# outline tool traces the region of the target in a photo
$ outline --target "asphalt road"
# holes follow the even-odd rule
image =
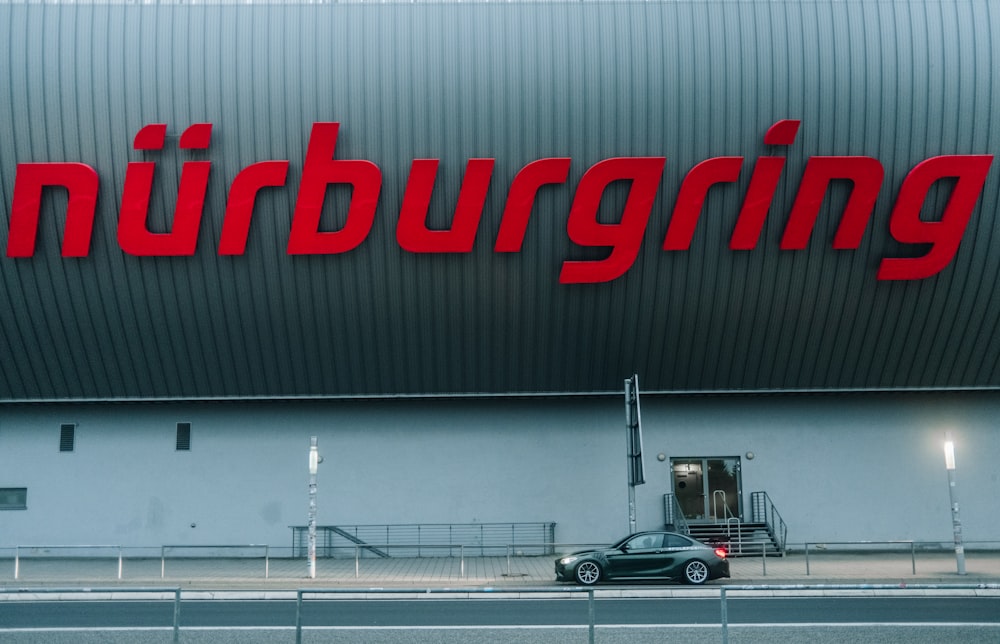
[[[348,642],[359,644],[526,642],[580,644],[588,642],[588,602],[582,599],[460,600],[427,599],[419,600],[311,600],[303,603],[304,642]],[[947,597],[851,598],[733,598],[728,602],[729,642],[735,644],[755,642],[928,642],[1000,642],[1000,598]],[[13,601],[0,603],[0,642],[15,644],[172,642],[173,605],[169,602],[129,601],[80,601],[58,602]],[[722,642],[719,599],[672,599],[598,599],[595,603],[595,644],[637,644],[669,641]],[[212,642],[219,643],[294,642],[295,605],[293,601],[184,601],[181,607],[181,642]]]

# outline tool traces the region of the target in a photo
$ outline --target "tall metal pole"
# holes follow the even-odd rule
[[[312,436],[309,454],[309,503],[308,526],[308,577],[313,580],[316,576],[316,528],[317,506],[317,479],[319,459],[318,450],[318,437]]]
[[[642,459],[642,446],[641,423],[639,405],[638,376],[633,374],[633,377],[625,380],[625,402],[627,441],[628,489],[628,509],[630,534],[637,531],[635,486],[645,483]]]
[[[957,570],[957,575],[966,575],[965,558],[959,504],[957,494],[955,475],[956,466],[953,442],[951,432],[946,432],[945,451],[946,468],[948,476],[949,492],[953,529],[954,547],[956,556]]]

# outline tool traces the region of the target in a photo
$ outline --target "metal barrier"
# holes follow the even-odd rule
[[[131,577],[149,580],[157,576],[155,563],[159,563],[159,579],[167,579],[166,561],[171,558],[181,562],[215,557],[233,560],[249,560],[263,557],[263,579],[270,579],[273,557],[281,561],[280,576],[289,577],[289,548],[275,548],[262,544],[194,545],[124,547],[120,545],[19,545],[5,548],[13,557],[14,580],[25,578],[25,560],[53,560],[45,569],[50,574],[61,561],[67,566],[87,563],[87,577],[70,578],[57,574],[49,575],[48,580],[104,578],[102,559],[107,561],[107,579]],[[884,541],[867,541],[811,542],[788,545],[787,556],[778,566],[785,574],[801,575],[802,565],[807,576],[815,575],[816,564],[824,555],[845,554],[860,555],[893,553],[895,562],[905,552],[909,554],[911,574],[916,575],[918,557],[950,555],[950,543],[936,541],[888,540]],[[378,557],[370,551],[382,549],[398,558],[398,551],[416,557],[449,557],[455,559],[461,579],[467,579],[470,574],[469,559],[479,558],[479,547],[456,544],[398,543],[354,544],[339,546],[329,552],[341,563],[328,565],[327,572],[338,577],[362,578],[363,560]],[[504,545],[493,559],[505,558],[506,562],[485,564],[491,571],[506,565],[505,577],[535,575],[552,570],[539,552],[551,552],[555,556],[575,550],[607,547],[607,544],[546,542],[518,542]],[[761,557],[762,572],[766,577],[771,571],[767,556],[775,554],[773,547],[765,543],[743,543],[743,553]],[[966,552],[1000,552],[1000,541],[965,541]],[[240,576],[261,578],[253,566],[240,564],[226,568],[228,576],[238,568]],[[190,574],[192,578],[199,577],[201,569],[188,566],[188,572],[178,569],[176,575]],[[353,557],[355,570],[351,576],[349,562]],[[188,556],[177,554],[186,550],[195,553]],[[123,571],[126,558],[129,562],[129,571]],[[61,556],[60,551],[72,552],[72,556]],[[795,555],[803,555],[805,560],[803,565]],[[253,553],[231,554],[250,549]],[[118,568],[112,573],[112,559]],[[544,570],[538,561],[544,561]],[[454,578],[454,573],[445,576]]]
[[[14,560],[15,564],[14,579],[18,580],[20,577],[21,550],[29,551],[31,550],[38,551],[71,550],[97,550],[101,549],[108,550],[117,550],[117,578],[121,581],[123,573],[123,557],[121,545],[70,545],[48,546],[26,545],[19,545],[14,548],[15,556]]]
[[[420,544],[360,544],[354,546],[355,570],[355,578],[360,578],[360,562],[362,558],[362,552],[374,549],[389,551],[393,548],[402,548],[407,549],[418,548],[422,550],[433,549],[441,549],[449,551],[447,556],[451,556],[455,549],[458,548],[460,563],[460,577],[464,579],[466,577],[465,570],[465,545],[442,545]]]
[[[810,546],[822,545],[825,546],[833,545],[838,546],[863,546],[882,545],[891,546],[908,545],[911,557],[911,568],[912,574],[916,575],[916,561],[915,542],[907,540],[895,540],[891,541],[868,541],[838,542],[804,543],[805,553],[806,576],[811,575],[810,564]]]
[[[44,588],[0,588],[0,592],[16,594],[62,594],[67,593],[92,594],[147,593],[172,594],[174,607],[173,614],[173,644],[179,644],[181,591],[180,587],[171,587],[167,588],[159,587],[125,587],[103,588],[64,588],[46,587]]]
[[[269,578],[270,562],[270,546],[263,544],[246,544],[244,545],[167,545],[161,546],[161,571],[160,578],[165,579],[165,572],[166,550],[171,549],[177,550],[184,549],[188,549],[199,550],[203,552],[207,550],[224,551],[229,551],[239,549],[254,549],[263,548],[264,552],[265,575],[265,579]]]
[[[733,592],[755,593],[760,592],[777,592],[821,591],[825,593],[833,591],[888,591],[892,592],[919,591],[1000,590],[1000,584],[994,583],[974,584],[914,584],[903,587],[897,584],[858,584],[770,585],[726,585],[719,588],[721,640],[723,644],[729,644],[728,603]],[[380,588],[361,589],[353,588],[311,588],[296,590],[295,642],[301,644],[303,627],[303,601],[308,598],[335,595],[415,595],[428,598],[436,594],[493,594],[504,593],[504,589],[488,588],[440,588],[402,589]],[[25,594],[83,594],[88,595],[132,593],[155,593],[172,597],[173,609],[173,643],[178,644],[181,625],[181,605],[183,591],[178,587],[53,588],[17,588],[9,589],[0,587],[0,593]],[[588,605],[587,617],[588,644],[594,644],[596,615],[595,598],[595,589],[591,587],[519,587],[508,590],[518,596],[543,593],[568,595],[586,594]]]
[[[519,551],[515,548],[528,549],[544,547],[552,554],[568,554],[569,551],[576,550],[607,548],[609,544],[579,543],[575,544],[567,543],[556,543],[534,544],[508,544],[506,551],[506,571],[505,575],[509,577],[513,576],[512,567],[512,556],[523,556],[523,550]]]
[[[510,590],[519,594],[546,593],[569,593],[573,594],[586,593],[588,604],[588,644],[594,644],[595,616],[594,589],[576,587],[520,588]],[[451,589],[443,588],[415,589],[368,589],[360,591],[366,594],[410,594],[417,592],[423,595],[466,593],[471,594],[497,594],[503,590],[488,588]],[[301,589],[296,592],[296,644],[302,644],[302,603],[305,595],[315,595],[358,594],[358,589],[341,589]]]
[[[728,605],[728,593],[736,591],[761,592],[784,591],[851,591],[860,590],[865,591],[874,590],[899,591],[904,590],[900,585],[879,584],[839,585],[818,584],[818,585],[729,585],[720,587],[720,606],[721,614],[722,644],[728,644],[729,640]],[[1000,590],[1000,584],[914,584],[906,586],[905,590],[925,591],[930,590],[978,590],[983,589]]]
[[[400,556],[424,556],[422,546],[464,545],[469,553],[477,551],[481,557],[493,553],[500,554],[508,543],[522,543],[551,544],[555,539],[555,522],[524,523],[425,524],[384,524],[364,525],[316,526],[318,543],[317,548],[321,556],[329,556],[329,552],[343,547],[366,546],[372,551],[377,549],[377,544],[385,544],[392,547],[397,553],[406,545],[412,551]],[[307,526],[290,526],[292,533],[292,556],[306,556]],[[543,550],[536,554],[553,554]]]

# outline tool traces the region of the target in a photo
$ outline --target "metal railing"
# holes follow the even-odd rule
[[[239,550],[256,550],[263,549],[264,569],[264,575],[265,579],[269,578],[270,568],[270,546],[263,544],[247,544],[243,545],[161,545],[161,558],[160,578],[164,580],[166,573],[167,550],[193,550],[204,553],[193,558],[219,557],[219,553],[233,553]],[[222,558],[255,558],[253,557],[234,557],[230,554]],[[189,559],[193,557],[185,557]]]
[[[757,593],[766,593],[765,598],[778,596],[783,592],[821,591],[825,597],[835,592],[880,591],[894,594],[939,592],[944,593],[974,590],[1000,590],[1000,584],[990,583],[973,584],[914,584],[903,587],[897,584],[727,585],[719,587],[719,624],[722,644],[729,644],[729,603],[736,593],[752,596]],[[179,644],[180,638],[183,594],[187,592],[178,587],[122,588],[0,588],[0,594],[27,594],[34,595],[57,594],[80,594],[92,597],[106,595],[116,602],[115,596],[124,593],[158,594],[162,596],[161,601],[171,601],[173,605],[172,631],[174,644]],[[595,595],[603,592],[592,587],[520,587],[511,589],[510,598],[525,599],[533,595],[544,593],[547,597],[585,595],[587,603],[587,620],[578,625],[587,629],[588,644],[595,644],[596,606]],[[405,589],[377,588],[360,591],[369,596],[418,595],[423,598],[432,598],[434,594],[497,595],[504,591],[490,588],[409,588]],[[307,600],[342,595],[355,597],[360,590],[345,588],[310,588],[295,590],[296,608],[294,630],[296,644],[301,644],[304,627],[303,605]],[[609,591],[616,597],[615,591]]]
[[[14,580],[43,579],[50,582],[107,579],[148,581],[157,578],[205,579],[222,578],[271,579],[277,562],[280,579],[294,579],[298,574],[297,564],[304,557],[288,557],[291,549],[249,544],[245,545],[172,545],[157,547],[125,547],[117,545],[58,545],[40,546],[20,545],[4,548],[13,558],[0,559],[12,563]],[[393,544],[345,545],[338,548],[339,557],[331,557],[320,561],[321,572],[329,579],[363,578],[366,566],[378,577],[395,565],[366,555],[368,547],[390,550],[395,547],[416,553],[418,547],[423,557],[449,557],[457,560],[449,566],[433,565],[433,576],[442,579],[478,577],[491,578],[495,575],[543,578],[551,571],[549,556],[608,545],[593,543],[522,542],[504,545],[502,553],[487,557],[478,557],[479,548],[452,544]],[[952,544],[945,541],[888,540],[884,541],[814,541],[786,545],[784,562],[778,565],[785,575],[814,575],[817,562],[836,560],[838,555],[871,556],[892,555],[886,563],[899,562],[905,556],[911,574],[916,575],[922,555],[932,562],[952,554]],[[743,541],[742,551],[745,556],[760,557],[763,575],[768,575],[768,556],[776,553],[769,542]],[[966,553],[1000,553],[1000,540],[966,540]],[[484,561],[470,570],[469,559]],[[185,550],[198,553],[193,556],[182,555]],[[26,574],[25,561],[33,562]],[[201,562],[211,560],[213,565],[207,566]],[[257,568],[258,559],[263,559],[261,568]]]
[[[49,546],[27,545],[17,545],[14,549],[15,554],[14,561],[14,580],[20,579],[21,565],[21,554],[24,550],[27,554],[33,553],[37,556],[43,556],[51,558],[52,551],[72,550],[75,551],[93,550],[117,550],[117,579],[121,580],[123,575],[123,547],[120,545],[61,545]],[[105,557],[93,557],[96,559]]]
[[[786,549],[787,537],[787,526],[766,492],[761,491],[751,493],[751,502],[752,522],[766,524],[771,535],[780,552],[784,553]]]
[[[470,554],[477,550],[480,557],[490,554],[501,556],[509,543],[553,543],[555,536],[555,522],[522,522],[515,523],[432,524],[386,524],[317,526],[317,550],[320,556],[332,556],[328,553],[346,546],[361,545],[368,552],[377,556],[424,556],[422,549],[425,545],[432,546],[430,556],[435,555],[441,545],[465,546]],[[304,556],[306,552],[307,526],[290,526],[292,530],[292,556]],[[383,552],[374,552],[378,543],[391,549]],[[543,551],[536,554],[553,554]]]
[[[181,589],[177,587],[164,588],[160,587],[117,587],[111,588],[45,587],[43,588],[0,588],[0,594],[22,594],[35,595],[56,594],[60,595],[64,594],[107,595],[111,598],[115,595],[124,593],[139,594],[159,594],[173,597],[173,620],[172,624],[173,636],[173,644],[179,644],[180,625]]]
[[[669,529],[686,535],[690,534],[690,528],[687,520],[674,493],[668,493],[664,495],[664,504],[665,524]]]
[[[578,587],[545,587],[537,588],[519,587],[511,591],[518,596],[545,593],[548,597],[555,593],[580,594],[586,594],[588,603],[588,644],[594,644],[596,615],[595,602],[595,589]],[[341,588],[325,589],[300,589],[296,591],[296,609],[295,640],[296,644],[302,644],[302,608],[303,600],[308,596],[325,596],[342,594],[357,595],[358,590]],[[496,595],[500,590],[489,588],[467,588],[459,589],[437,588],[426,588],[418,591],[420,595],[429,597],[435,594],[446,594],[453,595],[457,592],[464,594],[487,594]],[[412,589],[391,589],[375,588],[362,591],[367,595],[388,595],[411,594],[416,592]]]

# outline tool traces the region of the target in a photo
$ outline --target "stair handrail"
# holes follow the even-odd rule
[[[713,490],[713,510],[714,522],[719,523],[720,521],[718,513],[718,499],[721,498],[724,510],[722,520],[728,525],[734,519],[739,525],[741,518],[732,512],[728,504],[726,491],[721,489]]]
[[[690,527],[675,494],[671,493],[666,493],[664,497],[665,525],[669,526],[674,526],[674,531],[687,535],[690,535]]]
[[[784,554],[787,541],[787,526],[765,490],[751,493],[753,521],[757,523],[762,523],[766,525],[780,552]]]

